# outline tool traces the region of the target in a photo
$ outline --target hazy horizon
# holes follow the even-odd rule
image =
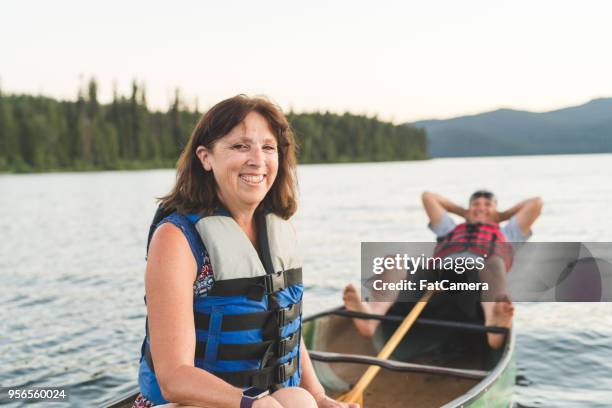
[[[99,98],[102,103],[110,102],[115,80],[120,94],[128,94],[132,79],[145,83],[150,108],[165,111],[178,87],[185,101],[204,110],[220,100],[238,93],[265,94],[286,110],[364,114],[399,123],[455,117],[506,108],[541,112],[583,104],[593,99],[612,96],[612,83],[607,79],[612,69],[612,54],[605,52],[612,34],[612,3],[591,1],[558,3],[549,1],[490,4],[483,0],[464,2],[437,1],[413,5],[395,1],[378,4],[355,2],[346,7],[341,3],[326,3],[318,0],[302,6],[273,1],[260,5],[235,1],[213,4],[188,1],[173,5],[112,1],[94,5],[68,0],[51,3],[9,0],[3,4],[0,33],[4,39],[0,83],[4,93],[40,94],[56,98],[74,100],[80,84],[95,76],[100,86]]]
[[[577,103],[571,105],[555,107],[551,109],[539,110],[532,110],[516,107],[501,105],[491,108],[475,112],[469,112],[441,117],[425,117],[407,121],[394,121],[395,124],[400,124],[411,123],[430,120],[447,120],[465,116],[477,115],[503,109],[505,109],[535,113],[543,113],[561,109],[583,105],[594,100],[601,99],[611,99],[612,96],[599,96]],[[285,110],[293,109],[293,112],[298,114],[305,113],[323,112],[328,111],[335,114],[341,115],[347,113],[358,115],[366,115],[370,117],[376,116],[382,120],[389,120],[376,113],[369,113],[355,112],[348,110],[338,111],[323,109],[296,110],[291,107],[283,106]],[[12,92],[2,87],[1,77],[0,79],[0,89],[3,95],[27,95],[54,98],[61,101],[77,101],[76,97],[78,89],[75,90],[75,96],[64,98],[46,94],[25,92]],[[147,105],[149,110],[165,112],[169,109],[174,97],[168,100],[167,106],[151,106],[150,102]],[[104,100],[99,100],[100,103],[105,104],[111,103],[113,99],[107,98]],[[195,108],[195,104],[190,103],[190,101],[184,101],[189,109]],[[128,91],[122,92],[119,96],[129,97]],[[203,113],[205,108],[200,103],[198,107]],[[87,81],[83,80],[83,87],[87,86]],[[103,84],[98,83],[98,86],[104,88]]]

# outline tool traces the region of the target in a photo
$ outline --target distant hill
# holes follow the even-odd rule
[[[452,157],[469,156],[590,153],[612,152],[612,98],[600,98],[579,106],[539,113],[507,109],[502,109],[469,116],[465,116],[444,120],[426,120],[409,124],[426,130],[431,157]]]

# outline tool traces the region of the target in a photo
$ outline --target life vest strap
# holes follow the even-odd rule
[[[472,224],[464,223],[457,226],[450,232],[446,236],[438,238],[438,242],[434,250],[434,257],[443,258],[455,253],[462,252],[469,252],[477,255],[486,256],[499,255],[504,261],[507,271],[512,267],[513,250],[509,247],[502,232],[497,224],[490,224],[478,223]]]
[[[276,360],[286,355],[294,349],[298,344],[300,340],[299,331],[277,341],[267,341],[255,343],[229,344],[218,344],[217,349],[217,360],[260,360],[265,353],[270,352],[274,355]],[[207,342],[196,342],[195,359],[204,359]]]
[[[216,281],[209,292],[208,296],[246,296],[252,299],[260,299],[265,295],[269,295],[294,285],[302,283],[302,268],[295,268],[277,273],[248,278],[240,278]]]
[[[235,372],[213,372],[214,375],[237,387],[244,388],[254,386],[260,388],[267,389],[275,385],[279,385],[290,379],[297,371],[299,354],[287,362],[258,370]]]
[[[443,241],[463,242],[466,241],[479,241],[488,242],[493,239],[496,239],[497,234],[495,232],[483,231],[479,231],[478,234],[474,233],[454,233],[451,240],[445,239]]]
[[[217,360],[255,360],[260,359],[267,352],[271,351],[275,358],[269,361],[276,361],[291,352],[298,344],[301,338],[299,331],[283,338],[279,342],[271,341],[267,341],[258,343],[238,344],[218,344]],[[155,373],[150,347],[143,343],[144,357],[151,371]],[[196,342],[195,357],[203,359],[206,351],[206,342]],[[215,373],[220,377],[226,379],[219,373]],[[294,372],[288,375],[289,378]]]
[[[237,315],[224,314],[222,318],[221,328],[221,332],[261,329],[273,315],[279,327],[285,326],[295,320],[301,315],[302,309],[302,303],[301,301],[288,307],[269,311],[244,314],[235,314]],[[209,330],[210,314],[194,312],[194,319],[196,330]]]

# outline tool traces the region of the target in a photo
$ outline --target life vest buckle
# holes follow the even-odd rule
[[[299,316],[301,312],[301,301],[297,303],[287,307],[278,309],[275,311],[277,326],[279,329],[295,320]]]
[[[285,275],[283,270],[281,272],[269,274],[265,276],[264,281],[266,293],[269,294],[274,293],[283,289],[286,287],[285,280]]]
[[[275,311],[276,317],[277,326],[279,329],[283,327],[287,322],[287,317],[288,313],[291,309],[294,306],[282,308]]]
[[[279,383],[284,383],[292,373],[293,365],[295,362],[295,358],[285,363],[281,364],[276,367],[275,373],[276,375],[275,382],[281,384]]]
[[[287,354],[292,350],[295,345],[293,341],[296,335],[296,333],[294,333],[280,340],[278,343],[276,354],[279,358]]]

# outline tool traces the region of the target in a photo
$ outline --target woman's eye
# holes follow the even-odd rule
[[[276,151],[276,146],[272,145],[265,145],[264,148],[264,150],[269,151],[271,152]]]
[[[231,146],[233,147],[231,148],[238,150],[245,150],[249,147],[245,144],[235,144]]]

